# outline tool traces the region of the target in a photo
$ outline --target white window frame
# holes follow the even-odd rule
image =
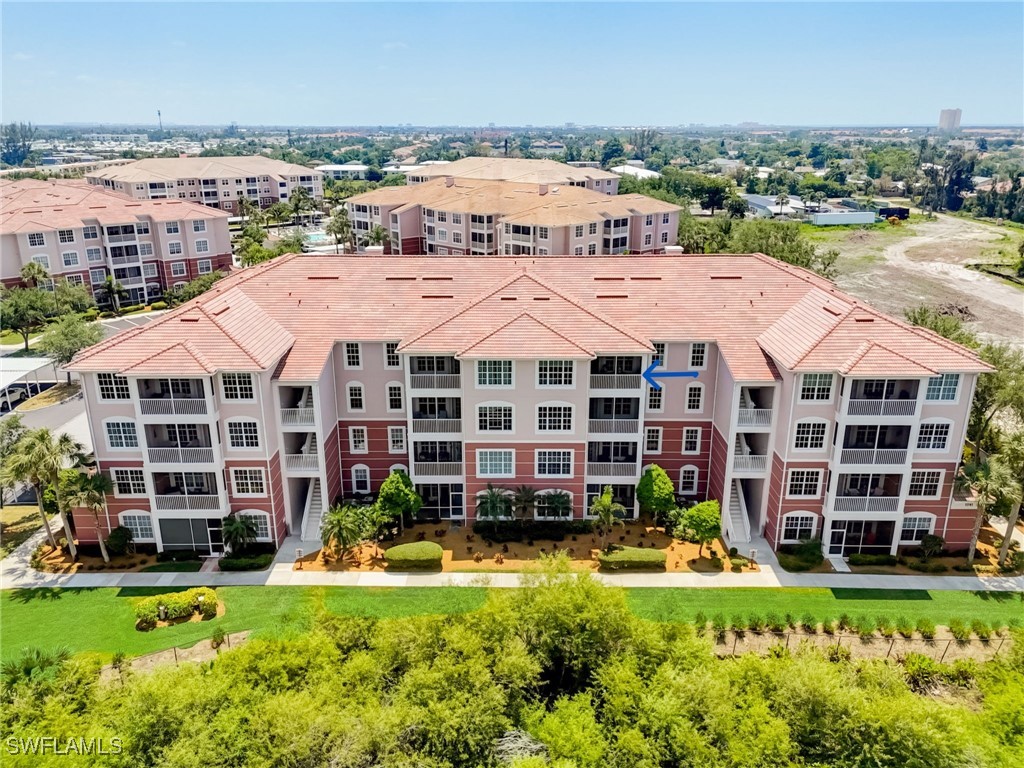
[[[796,510],[785,513],[780,519],[779,535],[780,539],[779,543],[792,543],[797,544],[807,540],[812,540],[816,537],[818,530],[818,516],[811,512],[804,510]],[[786,524],[787,518],[810,518],[811,522],[811,532],[808,539],[790,538],[785,537]]]
[[[938,418],[931,418],[921,422],[918,430],[917,441],[914,449],[916,453],[944,454],[949,452],[953,433],[953,426],[954,422],[950,419]],[[930,427],[944,427],[946,428],[945,443],[944,447],[940,448],[928,447],[921,447],[921,442],[925,428]],[[934,435],[929,439],[934,443]]]
[[[148,278],[158,278],[158,271],[157,264],[152,262],[143,263],[142,267],[143,277]]]
[[[209,243],[208,239],[197,239],[194,243],[194,252],[197,254],[205,254],[210,252]]]
[[[355,381],[351,381],[346,384],[345,391],[345,401],[347,413],[366,413],[366,389],[361,382]],[[353,405],[353,395],[357,396],[360,403],[357,407]]]
[[[575,361],[566,359],[546,359],[536,361],[536,389],[559,389],[570,390],[576,388]],[[569,383],[554,384],[541,382],[542,375],[549,378],[558,377],[564,380],[568,377]],[[552,370],[542,371],[542,365],[551,368],[552,364],[560,366],[560,370]]]
[[[645,427],[644,436],[644,449],[643,453],[647,455],[658,455],[662,453],[663,441],[663,427]],[[652,435],[654,437],[655,447],[651,448]]]
[[[397,348],[400,342],[393,341],[391,342],[385,342],[383,346],[384,352],[384,368],[394,370],[402,370],[402,356],[397,352]],[[397,364],[393,364],[389,361],[392,356],[397,359]]]
[[[395,381],[389,381],[385,386],[385,390],[386,408],[388,412],[395,413],[404,413],[406,409],[405,406],[404,386],[401,382]],[[399,407],[395,409],[392,405],[392,388],[397,387],[398,391]]]
[[[364,455],[369,453],[368,427],[364,426],[348,426],[349,440],[349,449],[350,453],[358,455]],[[357,436],[362,433],[362,448],[357,448]]]
[[[697,496],[699,487],[699,468],[692,464],[688,464],[680,467],[679,474],[678,491],[680,495],[691,496]],[[693,485],[692,489],[688,489],[684,484],[685,473],[693,471]]]
[[[534,476],[537,478],[574,478],[574,467],[575,453],[573,449],[553,448],[542,448],[534,450]],[[553,453],[568,454],[568,460],[569,472],[566,474],[542,474],[540,471],[540,459],[542,453]],[[560,459],[558,463],[564,463]]]
[[[206,221],[201,219],[197,219],[192,221],[192,228],[194,233],[207,232]]]
[[[179,222],[175,221],[171,222],[165,222],[165,234],[170,235],[180,234]]]
[[[703,413],[705,404],[705,388],[703,383],[697,382],[687,385],[686,393],[685,410],[686,413]],[[700,390],[700,408],[691,408],[691,391],[695,389]]]
[[[800,376],[798,384],[798,402],[803,403],[827,404],[832,402],[836,391],[835,380],[835,375],[832,373],[805,373]],[[817,394],[817,390],[824,386],[820,383],[810,384],[812,380],[808,377],[816,377],[812,381],[819,382],[821,377],[828,377],[829,381],[829,396],[826,398],[820,398],[816,397],[806,398],[804,396],[806,388],[813,388],[814,394]]]
[[[681,455],[699,455],[701,451],[702,431],[702,427],[684,427],[682,431],[681,448]],[[691,431],[695,431],[697,445],[696,449],[691,451],[686,449],[687,437],[687,432]]]
[[[689,349],[689,370],[707,370],[708,348],[707,342],[691,342]],[[699,366],[694,364],[695,355],[699,352],[702,362]]]
[[[256,402],[256,382],[252,373],[240,372],[225,372],[220,375],[220,381],[221,397],[224,402]],[[229,387],[235,387],[240,395],[245,388],[250,388],[252,395],[251,397],[233,397],[229,395]],[[242,377],[247,377],[248,382],[246,385],[246,379]],[[229,376],[233,383],[229,383]]]
[[[260,542],[269,542],[273,540],[273,528],[271,524],[270,515],[266,512],[259,510],[245,510],[237,513],[238,518],[248,518],[253,524],[256,530],[255,541]],[[261,532],[265,526],[267,533],[264,537]]]
[[[657,361],[658,365],[657,367],[662,368],[666,367],[668,363],[667,358],[667,342],[651,342],[654,347],[654,352],[652,356],[652,362]]]
[[[958,373],[944,373],[928,379],[925,384],[925,402],[934,404],[949,405],[954,405],[958,404],[960,396],[961,386],[960,387],[962,376]],[[941,396],[947,389],[946,381],[951,380],[955,381],[954,397],[950,398],[946,398]],[[937,387],[940,397],[929,397],[929,393],[932,388],[934,382]]]
[[[80,266],[79,252],[75,251],[67,251],[61,253],[62,266],[66,269]],[[73,260],[69,263],[68,256],[73,257]]]
[[[513,389],[515,385],[515,365],[513,360],[507,359],[488,359],[475,361],[475,381],[477,389]],[[504,370],[507,363],[508,383],[497,384],[481,383],[482,376],[486,379],[490,378],[495,374],[500,375],[503,380],[505,377],[505,371]],[[502,370],[491,371],[486,369],[493,364],[500,364]]]
[[[572,403],[556,401],[548,401],[537,404],[536,409],[535,431],[539,434],[570,434],[574,432],[576,424],[575,413],[575,409]],[[541,424],[541,408],[553,408],[568,409],[569,429],[542,429]],[[565,420],[564,409],[560,418],[561,422]]]
[[[45,233],[38,233],[28,233],[27,240],[29,247],[33,248],[46,247],[46,242]]]
[[[96,263],[103,263],[104,259],[101,247],[86,247],[86,255],[87,263],[93,264]]]
[[[75,242],[75,235],[73,229],[57,229],[58,237],[58,244],[69,244]]]
[[[154,244],[146,242],[142,242],[138,244],[139,252],[140,257],[145,256],[152,256],[154,252],[153,245]]]
[[[810,499],[819,498],[821,494],[823,471],[819,468],[813,468],[799,467],[789,469],[786,476],[785,487],[785,498],[790,499]],[[793,474],[797,472],[808,473],[815,473],[817,477],[815,484],[815,490],[813,494],[795,494],[791,493],[791,488],[793,480]],[[806,485],[807,481],[802,481],[802,484]]]
[[[141,510],[129,510],[118,514],[118,524],[132,531],[132,541],[137,542],[155,542],[154,522],[151,513]],[[136,533],[136,527],[128,522],[128,518],[145,519],[150,535],[140,535]]]
[[[179,256],[184,254],[184,250],[183,245],[180,241],[171,241],[167,243],[168,255],[171,256]]]
[[[664,387],[659,390],[649,386],[647,393],[645,406],[645,411],[651,413],[664,413]]]
[[[31,257],[31,259],[33,262],[38,264],[48,271],[50,268],[50,262],[48,254],[36,254]]]
[[[568,495],[574,509],[574,493],[565,490],[554,488],[550,488],[537,491],[538,502],[535,507],[534,512],[534,519],[539,520],[572,520],[573,514],[571,511],[568,517],[558,517],[538,514],[541,507],[540,498],[555,493],[564,493]]]
[[[140,450],[140,443],[138,426],[134,420],[121,417],[111,417],[103,421],[104,428],[103,431],[107,449],[111,451],[125,451],[136,452]],[[130,432],[134,439],[134,444],[114,445],[111,439],[110,427],[113,425],[130,425]],[[119,427],[121,433],[122,443],[128,434],[123,428]]]
[[[475,416],[475,431],[480,434],[492,435],[493,434],[513,434],[515,431],[515,407],[511,402],[497,401],[489,401],[477,404]],[[490,429],[480,429],[481,408],[508,408],[510,411],[510,429],[506,430]]]
[[[362,464],[357,464],[352,466],[350,473],[351,484],[352,484],[353,493],[364,494],[370,493],[372,488],[370,470],[369,466]],[[364,471],[366,474],[366,485],[364,490],[359,486],[358,473]]]
[[[499,449],[489,448],[477,448],[475,457],[476,463],[476,474],[478,478],[487,478],[491,479],[500,478],[514,478],[516,470],[516,461],[515,456],[516,450],[513,448],[503,448]],[[508,464],[511,468],[509,472],[485,472],[483,466],[483,454],[508,454],[508,463],[502,457],[502,464]]]
[[[100,401],[107,402],[121,402],[131,399],[132,395],[130,383],[127,378],[117,374],[116,373],[97,373],[97,396]],[[109,379],[108,385],[115,394],[122,390],[126,390],[126,395],[122,396],[106,397],[103,392],[105,378]]]
[[[828,439],[829,421],[821,418],[803,418],[795,422],[793,430],[793,445],[792,450],[795,452],[811,453],[824,451],[828,445]],[[804,425],[810,426],[815,424],[823,425],[823,429],[821,437],[821,445],[812,447],[799,447],[797,443],[799,436],[800,427]]]
[[[185,262],[181,261],[171,263],[171,277],[185,277],[187,274],[187,268]]]
[[[230,471],[231,480],[232,496],[240,498],[264,498],[268,496],[269,490],[267,483],[266,474],[263,468],[259,467],[232,467]],[[262,487],[262,492],[249,492],[243,493],[238,490],[238,473],[258,473]]]
[[[911,471],[908,477],[907,490],[907,498],[914,501],[937,500],[942,498],[945,479],[945,469],[919,469]],[[914,483],[914,474],[924,474],[926,473],[933,473],[938,474],[938,480],[936,484],[936,491],[934,495],[911,495],[911,487]],[[922,481],[922,489],[924,484]]]
[[[405,455],[408,451],[406,428],[405,426],[388,426],[388,434],[389,454],[398,454]],[[400,435],[400,445],[396,446],[396,435]]]
[[[148,496],[148,484],[145,471],[141,468],[137,467],[117,467],[111,469],[111,477],[113,484],[113,493],[116,498],[143,498]],[[118,474],[121,473],[139,473],[142,477],[143,492],[137,492],[121,493],[118,489],[119,485]],[[136,481],[128,480],[127,483],[129,487]]]
[[[227,446],[228,450],[237,451],[258,451],[262,449],[263,444],[259,420],[247,417],[233,417],[225,420],[225,435],[227,439]],[[237,445],[233,444],[232,439],[231,428],[236,425],[255,425],[257,445],[253,446],[241,445]],[[244,426],[243,428],[243,440],[244,438]]]
[[[360,342],[355,342],[347,341],[343,343],[343,367],[348,370],[362,370],[362,346]],[[353,356],[357,362],[354,363],[350,362]]]
[[[930,535],[934,534],[937,518],[935,514],[927,512],[907,512],[899,522],[900,528],[900,534],[899,545],[920,545],[921,541],[916,539],[905,539],[903,535],[905,522],[911,519],[923,519],[928,521],[928,525],[927,529],[916,527],[915,530],[924,530],[925,534],[921,535]]]

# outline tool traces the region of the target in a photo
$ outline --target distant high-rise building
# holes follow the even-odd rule
[[[954,109],[941,109],[938,127],[940,131],[949,132],[954,132],[959,130],[961,121],[961,109],[958,108]]]

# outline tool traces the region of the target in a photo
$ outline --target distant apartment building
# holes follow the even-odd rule
[[[960,129],[961,117],[961,109],[944,109],[940,111],[940,115],[938,127],[940,131],[952,133],[956,132]]]
[[[449,163],[424,165],[425,167],[409,173],[408,180],[409,185],[421,183],[448,176],[459,180],[488,181],[506,181],[533,185],[568,186],[580,187],[608,195],[614,195],[618,193],[619,178],[617,174],[596,168],[571,165],[551,160],[536,160],[495,157],[469,157]]]
[[[0,278],[5,286],[19,285],[21,268],[32,261],[46,268],[51,278],[43,287],[52,287],[54,280],[66,280],[93,290],[111,276],[127,290],[123,304],[146,303],[162,295],[166,289],[214,271],[232,267],[232,253],[226,213],[183,200],[136,200],[78,181],[40,181],[38,180],[0,181]]]
[[[230,512],[253,518],[260,540],[279,544],[287,534],[316,541],[322,515],[335,500],[371,496],[392,470],[408,471],[423,501],[421,519],[472,523],[478,498],[491,484],[507,490],[524,484],[538,490],[537,519],[556,518],[543,499],[554,490],[571,494],[573,518],[584,518],[604,485],[635,515],[635,487],[646,467],[657,463],[671,476],[679,500],[718,499],[729,544],[766,540],[771,547],[818,538],[827,554],[892,553],[934,532],[956,550],[970,541],[974,509],[952,493],[977,376],[988,368],[971,350],[889,317],[839,292],[830,282],[808,272],[759,255],[512,258],[289,256],[231,275],[198,299],[152,322],[86,350],[70,365],[82,378],[98,465],[114,482],[99,533],[119,524],[129,527],[140,544],[222,552],[221,519]],[[91,513],[75,517],[81,541],[97,539]],[[665,378],[658,390],[643,375],[653,365],[654,372],[688,372],[693,377]]]
[[[637,194],[607,196],[585,188],[552,184],[478,180],[445,176],[409,186],[385,187],[348,198],[349,217],[357,235],[381,226],[390,233],[389,251],[403,255],[539,255],[567,254],[581,256],[659,252],[677,242],[680,206]]]
[[[195,157],[142,159],[116,168],[105,168],[88,173],[85,179],[90,183],[141,200],[177,199],[197,203],[231,212],[238,210],[238,202],[243,196],[265,208],[275,203],[287,201],[293,189],[302,186],[315,200],[323,200],[323,175],[320,171],[258,155],[231,157]]]

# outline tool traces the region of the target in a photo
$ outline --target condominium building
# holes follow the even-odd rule
[[[126,165],[100,169],[86,174],[89,183],[142,200],[171,199],[187,200],[228,211],[237,211],[240,198],[245,197],[265,208],[277,202],[287,201],[293,189],[302,186],[316,201],[323,198],[323,175],[320,171],[258,155],[253,156],[156,158],[142,159]]]
[[[64,280],[93,289],[111,276],[127,290],[122,303],[131,304],[145,303],[161,296],[166,289],[214,271],[232,267],[232,253],[226,213],[183,200],[137,200],[78,181],[25,179],[17,181],[0,181],[0,278],[5,286],[19,285],[21,268],[33,261],[46,268],[51,278],[42,286],[50,288],[55,280]]]
[[[253,517],[262,540],[278,543],[288,534],[316,540],[322,514],[335,499],[373,494],[392,470],[407,470],[423,500],[422,518],[473,522],[477,498],[489,486],[532,485],[539,493],[536,517],[554,517],[543,497],[555,490],[571,494],[573,518],[586,517],[591,502],[605,485],[635,515],[635,487],[645,467],[656,463],[670,474],[680,499],[721,501],[725,536],[734,545],[763,536],[771,546],[820,537],[827,553],[893,552],[934,532],[958,549],[970,540],[974,511],[952,493],[977,375],[988,369],[972,351],[863,305],[812,273],[758,255],[513,258],[288,256],[230,275],[208,293],[145,326],[124,332],[81,353],[69,367],[81,374],[98,464],[115,482],[100,527],[123,525],[158,548],[221,550],[221,519],[230,512]],[[91,513],[76,519],[82,541],[97,538]],[[653,372],[687,372],[652,387],[643,374],[653,365]]]
[[[569,185],[469,179],[447,175],[411,186],[382,187],[347,199],[349,216],[357,235],[379,226],[390,232],[389,251],[405,255],[596,255],[657,252],[676,244],[680,206],[637,194],[608,196],[586,188]],[[458,162],[441,167],[449,169]]]
[[[940,131],[951,133],[958,131],[960,127],[962,111],[958,108],[954,109],[941,109],[938,126]]]
[[[429,164],[408,173],[408,184],[413,185],[448,176],[463,180],[488,181],[509,181],[531,185],[572,186],[583,188],[609,195],[618,194],[619,178],[617,174],[594,167],[581,167],[544,159],[539,160],[496,157],[468,157],[441,165]]]

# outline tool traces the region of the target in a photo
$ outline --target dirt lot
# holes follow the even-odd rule
[[[967,306],[978,319],[969,325],[985,339],[1010,341],[1024,346],[1024,289],[968,268],[971,263],[1001,261],[1000,252],[1016,254],[1017,245],[1024,236],[1021,231],[940,214],[935,220],[915,222],[891,229],[851,230],[817,233],[811,238],[821,246],[837,248],[840,252],[838,286],[852,295],[896,316],[902,316],[904,310],[921,304],[936,305],[947,302]]]

